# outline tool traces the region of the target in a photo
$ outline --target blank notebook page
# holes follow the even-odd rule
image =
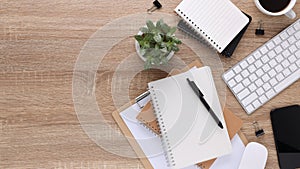
[[[166,158],[170,166],[175,169],[184,167],[201,162],[227,154],[231,151],[231,145],[218,96],[214,83],[211,71],[209,67],[204,67],[200,68],[195,68],[183,73],[148,83],[153,106],[160,128],[163,147],[166,154]],[[212,117],[188,84],[186,78],[192,79],[203,93],[204,97],[224,126],[224,129],[220,129]]]
[[[231,1],[227,0],[183,0],[175,9],[176,13],[182,17],[185,21],[211,45],[221,53],[240,31],[245,27],[249,20]]]

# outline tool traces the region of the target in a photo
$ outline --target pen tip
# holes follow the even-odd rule
[[[223,128],[223,126],[221,122],[219,122],[218,125],[222,130]]]

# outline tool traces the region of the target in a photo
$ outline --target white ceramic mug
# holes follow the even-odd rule
[[[290,1],[289,5],[282,10],[283,11],[275,12],[271,12],[262,7],[262,6],[259,1],[260,0],[254,0],[255,3],[258,9],[265,14],[272,16],[279,16],[284,14],[285,15],[289,18],[293,19],[296,17],[296,13],[291,9],[295,6],[296,3],[296,0],[290,0]]]

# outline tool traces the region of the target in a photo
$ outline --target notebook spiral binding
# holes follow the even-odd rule
[[[151,92],[150,92],[151,97],[151,101],[150,101],[152,105],[154,112],[154,113],[159,124],[159,127],[161,132],[161,136],[162,146],[164,150],[164,155],[166,159],[167,163],[169,167],[177,165],[176,164],[173,155],[172,151],[171,146],[168,139],[167,133],[163,120],[158,104],[158,103],[154,89],[154,88],[152,85],[150,88]]]
[[[177,28],[181,31],[185,33],[189,36],[195,39],[201,43],[214,50],[214,51],[218,51],[209,43],[196,31],[195,30],[193,27],[188,24],[183,20],[180,20],[178,23]],[[187,27],[191,29],[186,29]],[[200,36],[198,36],[194,35],[196,34]],[[193,32],[190,32],[191,31]]]
[[[189,24],[188,26],[192,28],[194,30],[199,30],[199,32],[195,31],[195,33],[199,34],[207,44],[207,45],[212,47],[213,48],[222,50],[220,49],[222,49],[210,36],[206,34],[204,30],[203,30],[187,16],[186,15],[184,12],[179,9],[177,9],[179,15],[186,20]],[[208,42],[209,41],[211,42]]]
[[[140,125],[144,127],[148,130],[150,131],[148,132],[150,132],[156,136],[160,136],[158,134],[153,131],[153,129],[151,129],[146,125],[144,124],[147,122],[143,123],[145,122],[141,122]]]

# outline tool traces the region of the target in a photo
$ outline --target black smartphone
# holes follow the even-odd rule
[[[279,108],[272,110],[270,114],[271,118],[272,125],[275,143],[278,159],[279,165],[281,169],[294,169],[300,167],[300,105],[293,105],[290,106]]]

